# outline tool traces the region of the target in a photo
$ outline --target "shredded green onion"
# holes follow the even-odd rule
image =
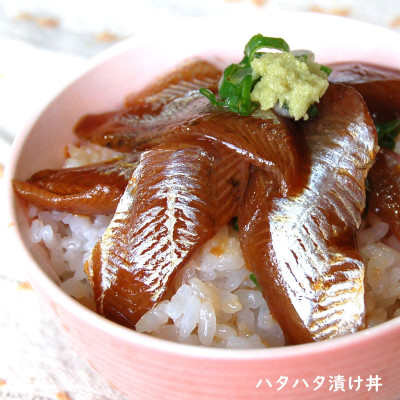
[[[309,118],[313,118],[319,115],[319,110],[318,108],[315,104],[311,104],[307,111]]]
[[[254,273],[251,273],[249,277],[253,282],[256,285],[257,289],[261,291],[261,289],[257,281]]]
[[[321,64],[320,69],[324,72],[329,76],[332,71],[333,70],[329,67],[324,65],[322,65]]]
[[[246,116],[251,115],[259,105],[251,100],[250,95],[259,78],[253,79],[252,72],[251,63],[255,57],[259,55],[258,50],[264,48],[268,48],[290,52],[288,44],[282,39],[278,38],[265,37],[259,33],[251,38],[245,47],[243,59],[237,64],[231,64],[225,69],[219,87],[219,101],[216,97],[209,89],[200,88],[200,92],[209,99],[212,104],[228,109],[233,112]]]
[[[395,140],[397,136],[400,132],[400,120],[398,119],[391,120],[382,122],[375,122],[375,126],[377,130],[378,136],[378,142],[379,146],[389,149],[393,150],[395,147]]]
[[[231,223],[234,230],[239,231],[238,218],[237,216],[236,216],[232,218]]]
[[[251,38],[245,47],[243,59],[237,64],[230,64],[224,71],[219,84],[219,94],[218,99],[215,94],[208,89],[203,88],[199,89],[200,93],[204,95],[213,105],[228,109],[233,112],[245,116],[251,115],[259,106],[258,102],[251,101],[250,95],[260,78],[258,77],[253,77],[253,72],[251,64],[255,57],[259,57],[264,53],[258,51],[265,48],[273,49],[284,52],[290,52],[289,46],[285,40],[281,38],[268,37],[258,34]],[[312,106],[309,115],[311,117],[318,114],[318,110],[316,106]],[[321,65],[320,69],[329,75],[332,70],[328,67]],[[301,59],[308,56],[304,54],[297,57]]]

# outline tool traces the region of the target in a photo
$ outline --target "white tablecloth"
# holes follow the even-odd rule
[[[50,0],[0,0],[0,166],[6,165],[12,140],[25,126],[43,102],[84,67],[89,57],[120,38],[137,33],[143,25],[142,21],[155,24],[162,19],[176,19],[215,13],[223,14],[240,8],[266,12],[270,9],[308,10],[339,14],[400,30],[400,0],[344,0],[340,1],[252,0],[201,0],[137,1],[95,1],[99,11],[89,24],[85,23],[85,12],[89,16],[93,0],[78,3],[87,5],[79,10],[79,16],[73,12],[76,1]],[[118,400],[124,398],[100,378],[70,345],[52,321],[48,310],[42,305],[29,284],[23,266],[15,265],[11,256],[0,264],[0,399],[85,400]],[[0,220],[3,246],[7,246],[6,230],[7,216],[2,214]],[[133,19],[126,18],[127,8],[135,10]],[[112,16],[107,13],[107,7],[112,2],[114,9]]]

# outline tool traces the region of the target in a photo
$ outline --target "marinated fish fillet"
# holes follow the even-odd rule
[[[171,285],[177,270],[185,264],[192,254],[234,216],[239,214],[240,238],[247,265],[255,274],[274,316],[280,324],[289,343],[301,343],[328,339],[362,329],[364,316],[363,265],[355,244],[355,230],[359,227],[365,202],[365,179],[376,153],[376,132],[365,104],[357,92],[348,86],[332,84],[319,105],[320,116],[306,123],[294,123],[267,110],[245,117],[213,107],[197,88],[204,87],[216,92],[221,70],[206,61],[197,60],[187,63],[126,100],[126,109],[83,117],[74,128],[78,138],[128,153],[125,159],[71,170],[41,171],[25,182],[14,181],[15,190],[21,196],[39,207],[84,214],[116,213],[110,225],[93,250],[84,268],[93,288],[98,313],[125,326],[134,327],[142,315],[170,294]],[[369,85],[365,92],[377,115],[383,115]],[[335,79],[347,80],[353,86],[360,83],[338,67]],[[386,74],[380,91],[382,97],[386,90]],[[139,162],[137,151],[144,151]]]
[[[95,246],[85,266],[86,271],[93,287],[97,310],[100,314],[125,326],[134,327],[141,316],[166,296],[176,272],[200,246],[213,236],[218,229],[227,223],[236,213],[248,180],[248,164],[233,153],[201,141],[189,143],[169,143],[158,146],[144,153],[122,197],[113,219],[102,238]]]
[[[197,90],[202,87],[217,91],[218,80],[222,73],[220,69],[207,61],[195,59],[174,70],[140,92],[129,97],[126,103],[127,107],[121,110],[94,115],[86,115],[75,125],[75,133],[79,138],[123,152],[129,152],[135,149],[145,150],[151,148],[154,144],[138,140],[137,136],[160,128],[174,121],[185,120],[195,112],[199,104],[191,100],[204,97]],[[204,103],[199,105],[202,109]]]
[[[377,156],[376,162],[368,174],[369,190],[369,207],[385,222],[389,224],[391,230],[400,241],[400,155],[393,151],[381,148]]]
[[[206,61],[196,59],[178,68],[138,94],[129,98],[127,104],[130,108],[118,112],[87,116],[78,123],[75,129],[77,136],[101,145],[125,152],[149,149],[162,143],[198,139],[204,139],[231,149],[251,163],[281,176],[280,180],[286,191],[294,191],[301,187],[308,172],[309,163],[305,162],[305,145],[295,131],[284,119],[270,111],[258,111],[252,115],[244,117],[212,106],[208,99],[199,93],[198,88],[205,87],[216,91],[218,81],[222,73],[219,69]],[[144,104],[151,104],[151,107],[139,108]]]
[[[95,143],[104,145],[103,140],[110,140],[111,147],[124,151],[134,151],[153,147],[162,143],[198,139],[205,139],[210,142],[226,147],[253,164],[282,176],[281,183],[289,190],[294,190],[302,186],[302,181],[308,174],[309,163],[305,162],[306,153],[304,150],[305,144],[293,128],[281,117],[276,115],[271,111],[259,111],[250,116],[246,117],[213,107],[206,98],[197,91],[183,97],[174,99],[156,116],[141,118],[137,116],[132,116],[131,131],[115,130],[112,135],[103,136],[104,132],[100,128],[91,138]]]
[[[28,202],[44,209],[75,213],[76,214],[109,214],[114,212],[129,180],[138,162],[140,154],[127,154],[127,155],[102,163],[92,164],[80,167],[51,170],[43,170],[36,173],[25,182],[15,179],[13,183],[16,193]]]
[[[373,118],[378,121],[382,121],[389,120],[400,117],[400,71],[394,70],[376,65],[357,63],[341,63],[332,65],[332,72],[329,78],[331,82],[345,83],[355,88],[363,97]]]
[[[165,127],[148,140],[157,141],[184,140],[190,138],[200,138],[225,147],[234,152],[252,164],[276,175],[284,192],[293,194],[303,186],[309,171],[308,155],[304,139],[288,121],[270,111],[257,111],[250,116],[243,116],[214,108],[208,109],[204,108],[202,112],[185,121],[180,121]]]
[[[98,145],[116,150],[122,152],[140,151],[149,149],[157,145],[156,141],[152,140],[153,135],[159,137],[158,132],[163,128],[189,119],[203,112],[205,105],[209,110],[211,106],[197,89],[183,96],[174,99],[159,110],[159,113],[154,115],[146,114],[141,116],[124,109],[118,112],[87,116],[79,122],[75,128],[75,134],[80,138]]]
[[[331,84],[319,105],[320,115],[314,119],[298,125],[298,134],[304,136],[309,154],[310,172],[306,183],[298,194],[285,196],[280,189],[280,184],[275,177],[260,169],[253,171],[239,215],[240,239],[246,262],[250,270],[254,272],[272,313],[281,326],[288,342],[293,344],[324,340],[356,331],[364,327],[364,267],[355,242],[355,231],[360,225],[365,202],[365,177],[374,160],[377,147],[375,127],[361,96],[354,89],[341,85]]]
[[[156,79],[149,85],[137,93],[133,93],[127,97],[125,104],[131,111],[137,115],[152,114],[158,113],[163,106],[176,98],[181,97],[190,91],[197,90],[202,87],[206,87],[213,91],[218,91],[218,81],[222,74],[222,70],[206,60],[196,58],[192,58],[179,65],[171,71],[160,78]]]

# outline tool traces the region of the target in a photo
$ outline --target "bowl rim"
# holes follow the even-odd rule
[[[49,278],[36,262],[29,250],[23,246],[26,251],[18,255],[23,261],[26,271],[34,286],[61,305],[66,310],[77,318],[106,333],[116,337],[128,343],[167,353],[204,359],[233,360],[279,359],[314,354],[320,354],[351,345],[354,342],[361,343],[373,341],[378,337],[389,335],[395,331],[400,331],[400,318],[396,318],[374,327],[345,336],[322,342],[301,344],[299,345],[269,348],[245,349],[230,349],[200,346],[174,342],[162,339],[124,327],[97,314],[71,297]],[[6,166],[4,176],[7,211],[7,215],[11,217],[11,227],[12,234],[17,241],[23,243],[22,236],[17,228],[15,198],[11,183],[17,163],[19,154],[26,138],[37,121],[55,99],[59,96],[78,80],[98,65],[133,48],[139,44],[148,43],[156,39],[156,33],[149,30],[135,36],[122,41],[93,57],[84,68],[59,89],[57,93],[52,95],[46,105],[27,125],[15,139],[12,147],[10,160]],[[381,32],[397,38],[400,44],[400,33],[385,27],[341,16],[299,11],[275,11],[267,11],[275,18],[288,17],[292,18],[321,19],[329,23],[351,24],[354,31],[361,29],[372,29],[377,32]],[[183,19],[180,24],[187,27],[195,24],[216,23],[221,15],[211,15],[211,16]]]

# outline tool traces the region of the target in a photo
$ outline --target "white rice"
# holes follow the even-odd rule
[[[176,293],[171,299],[163,302],[145,314],[136,326],[137,331],[151,333],[156,336],[180,342],[232,348],[254,348],[268,346],[284,346],[284,339],[281,329],[271,316],[267,305],[260,292],[249,277],[250,272],[246,269],[240,248],[237,233],[231,227],[225,226],[211,239],[204,246],[190,261],[180,273],[175,282],[176,288]]]
[[[237,232],[229,226],[225,226],[199,250],[179,273],[174,282],[176,291],[170,300],[165,300],[146,313],[137,324],[136,330],[166,339],[191,344],[230,348],[241,348],[276,347],[285,345],[283,334],[278,324],[271,315],[267,304],[251,279],[241,252]],[[31,232],[33,244],[41,242],[49,249],[51,261],[65,291],[86,305],[93,307],[92,291],[83,270],[84,262],[108,225],[113,216],[82,216],[66,213],[42,211],[31,205],[28,212],[32,219]],[[400,315],[400,242],[388,232],[390,227],[370,212],[357,235],[357,241],[366,266],[366,320],[368,328]],[[97,146],[90,145],[78,147],[69,146],[66,168],[104,160],[116,154]]]
[[[367,217],[357,235],[357,242],[366,267],[366,287],[365,292],[366,318],[367,326],[372,327],[400,315],[400,243],[398,239],[389,232],[389,225],[381,221],[378,216],[370,212]]]
[[[54,211],[42,211],[31,205],[28,210],[28,214],[33,220],[31,226],[31,236],[33,244],[41,242],[49,249],[50,259],[56,273],[61,281],[61,287],[65,290],[72,296],[79,299],[91,296],[91,290],[90,285],[83,270],[84,263],[97,241],[101,238],[102,234],[110,222],[112,217],[99,215],[94,217],[83,216]]]

